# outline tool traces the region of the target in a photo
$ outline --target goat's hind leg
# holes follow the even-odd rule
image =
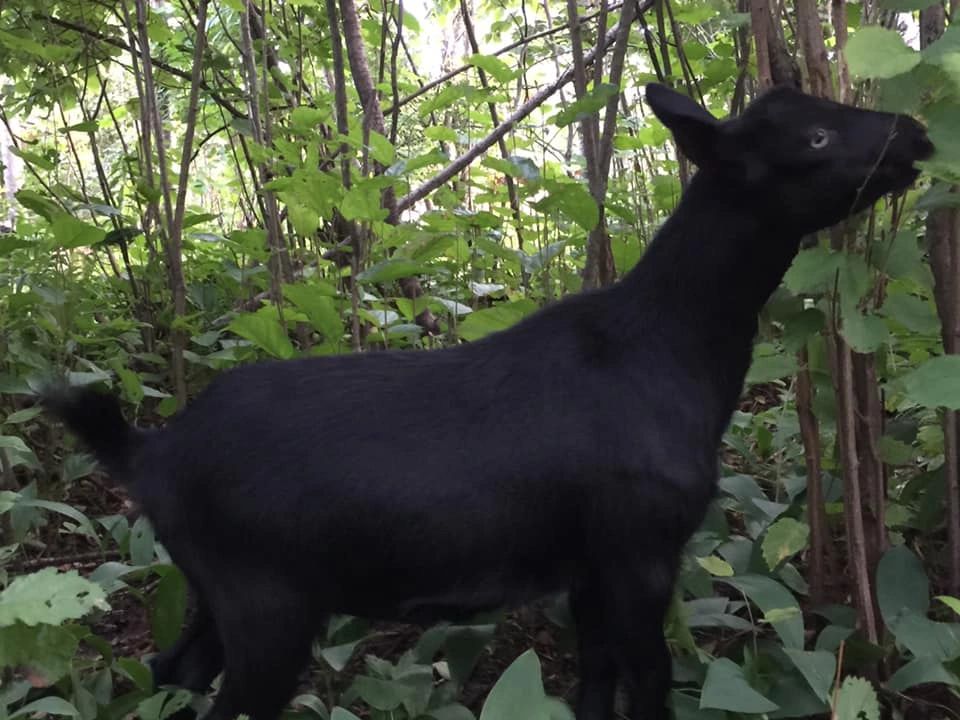
[[[642,563],[637,558],[628,566],[619,568],[618,577],[605,589],[610,601],[608,620],[611,631],[609,636],[629,698],[629,720],[670,720],[671,714],[666,705],[672,682],[672,659],[663,634],[663,622],[672,597],[676,571],[671,558],[653,558]]]
[[[214,610],[225,650],[225,672],[221,688],[210,711],[203,720],[231,720],[242,712],[254,720],[275,720],[293,695],[301,672],[308,663],[312,641],[322,619],[307,600],[294,592],[278,586],[263,592],[238,593],[225,598]]]
[[[155,686],[173,686],[198,692],[205,692],[223,667],[223,649],[215,622],[204,599],[198,595],[195,613],[174,645],[156,655],[150,662]]]
[[[570,591],[570,605],[576,624],[578,647],[578,660],[580,681],[576,709],[576,720],[611,720],[614,716],[614,707],[618,670],[609,640],[609,633],[606,627],[605,588],[600,583],[579,577]]]

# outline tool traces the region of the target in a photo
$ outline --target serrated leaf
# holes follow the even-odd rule
[[[837,273],[843,263],[843,255],[821,247],[816,247],[799,252],[784,277],[784,283],[789,290],[796,294],[822,292],[832,288],[836,281]]]
[[[594,228],[599,221],[599,211],[596,203],[585,187],[579,183],[563,182],[553,182],[547,183],[548,196],[532,204],[539,211],[555,210],[564,215],[588,232]]]
[[[404,258],[392,258],[380,262],[359,273],[357,279],[362,282],[375,283],[388,282],[418,275],[424,272],[426,268],[420,263]]]
[[[537,309],[536,304],[529,300],[525,299],[506,303],[500,303],[493,307],[473,312],[457,325],[457,333],[463,338],[470,341],[478,340],[488,334],[508,328]]]
[[[844,680],[839,692],[834,716],[835,720],[880,720],[880,714],[879,705],[875,689],[867,680],[854,676],[849,676]]]
[[[762,356],[755,352],[752,362],[746,377],[746,384],[764,384],[794,374],[798,368],[796,356],[782,353]]]
[[[395,148],[386,137],[375,131],[371,130],[369,134],[369,146],[371,155],[374,160],[382,165],[387,166],[391,164],[395,158]]]
[[[334,298],[330,297],[325,288],[313,283],[284,284],[283,290],[284,296],[300,310],[306,314],[312,327],[323,335],[325,342],[336,342],[342,337],[344,330],[342,318],[335,304]]]
[[[701,693],[700,702],[700,709],[715,709],[747,714],[758,714],[776,711],[779,707],[749,685],[742,669],[728,658],[719,658],[709,665]]]
[[[7,588],[0,593],[0,627],[19,622],[31,626],[41,623],[59,626],[64,620],[81,618],[94,608],[109,609],[103,589],[97,584],[83,578],[75,571],[60,573],[53,567],[15,578]]]
[[[863,78],[891,78],[909,71],[921,61],[920,54],[908,47],[898,32],[877,26],[867,26],[859,29],[849,40],[846,47],[846,58],[852,75]]]
[[[899,378],[899,382],[902,386],[907,397],[912,401],[929,408],[945,407],[952,410],[960,410],[960,355],[947,355],[932,358]]]
[[[762,553],[769,568],[773,570],[786,560],[807,547],[810,530],[808,525],[791,518],[781,518],[775,522],[768,528],[762,544]]]
[[[45,685],[49,686],[68,674],[79,643],[77,636],[67,628],[55,625],[41,624],[31,627],[19,621],[0,629],[0,667],[12,668],[19,666],[28,667],[33,675],[41,677]]]
[[[601,83],[594,87],[581,98],[571,104],[559,113],[551,118],[550,122],[561,128],[587,117],[603,108],[611,97],[619,93],[619,86],[608,83]]]

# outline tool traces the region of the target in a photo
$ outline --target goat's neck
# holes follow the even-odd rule
[[[647,304],[652,304],[661,317],[674,319],[683,326],[694,326],[696,336],[712,343],[717,335],[747,333],[752,337],[759,312],[779,283],[799,248],[801,235],[785,226],[759,201],[739,196],[716,179],[700,173],[692,181],[675,212],[662,227],[639,264],[624,280],[624,289]]]

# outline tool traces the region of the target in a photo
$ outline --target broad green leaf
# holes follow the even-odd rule
[[[830,701],[831,688],[834,681],[836,670],[836,658],[833,653],[824,651],[807,651],[785,648],[784,651],[804,677],[811,688],[818,697],[826,702]]]
[[[697,563],[709,573],[716,577],[733,577],[734,571],[728,562],[714,555],[706,557],[696,557]]]
[[[757,714],[776,711],[779,707],[750,686],[741,668],[728,658],[720,658],[710,663],[701,693],[700,709],[715,709],[747,714]]]
[[[29,452],[29,448],[19,436],[12,436],[0,435],[0,450],[5,449],[13,450],[24,453]]]
[[[422,264],[405,258],[392,258],[380,262],[359,273],[357,277],[361,282],[376,283],[389,282],[424,273],[426,269]]]
[[[429,139],[440,142],[458,142],[458,137],[457,132],[451,128],[443,126],[431,126],[424,129],[424,136]]]
[[[470,341],[475,341],[491,333],[503,330],[513,325],[536,310],[537,306],[533,301],[525,299],[504,303],[500,303],[491,308],[476,311],[467,316],[457,327],[458,334],[463,338]]]
[[[181,572],[174,567],[170,566],[163,570],[156,591],[153,596],[150,609],[150,618],[153,635],[158,648],[163,650],[173,645],[180,634],[186,614],[187,590],[186,580]]]
[[[781,518],[771,525],[767,531],[762,544],[762,553],[769,568],[773,570],[784,561],[807,547],[810,530],[808,525],[791,518]]]
[[[50,696],[32,702],[20,708],[15,712],[9,715],[9,720],[13,720],[18,717],[29,717],[35,715],[53,715],[71,717],[80,717],[80,712],[75,706],[62,698]]]
[[[79,643],[77,636],[68,628],[56,625],[42,624],[29,626],[21,622],[17,622],[0,628],[0,667],[13,668],[19,666],[29,667],[33,674],[42,677],[45,684],[49,686],[68,674]]]
[[[870,353],[875,351],[885,343],[889,336],[889,330],[881,317],[873,314],[864,315],[854,307],[850,312],[843,313],[843,319],[841,333],[844,338],[854,350],[860,353]]]
[[[428,709],[425,713],[425,717],[435,720],[475,720],[475,716],[469,709],[462,705],[457,703],[443,706],[438,708]]]
[[[256,312],[239,315],[232,320],[228,326],[230,331],[248,340],[261,349],[280,359],[288,359],[296,356],[296,351],[287,335],[286,331],[280,323],[277,308],[271,305],[267,305]]]
[[[4,424],[17,424],[26,422],[40,415],[44,410],[40,407],[36,406],[34,407],[26,408],[12,413],[4,420]]]
[[[936,596],[936,599],[946,605],[957,614],[960,615],[960,599],[953,597],[952,596],[940,596]]]
[[[746,378],[746,384],[764,384],[794,374],[798,368],[796,356],[781,353],[770,355],[760,355],[755,351],[754,357]]]
[[[890,78],[908,72],[921,61],[920,54],[908,47],[898,32],[877,26],[861,27],[849,40],[846,49],[846,58],[852,75],[863,78]]]
[[[540,662],[534,650],[528,650],[517,658],[498,679],[484,703],[479,720],[509,720],[513,718],[529,720],[549,720],[549,704],[543,687]]]
[[[0,592],[0,628],[18,622],[31,626],[41,623],[57,626],[66,620],[81,618],[94,608],[109,609],[103,589],[97,584],[82,577],[75,571],[61,573],[51,567],[15,578],[6,589]]]
[[[330,720],[361,720],[355,715],[346,709],[339,707],[335,707],[332,711],[330,718]]]
[[[94,528],[89,518],[84,514],[72,506],[65,503],[25,497],[21,496],[16,504],[22,507],[29,507],[42,509],[57,513],[69,518],[75,522],[79,531],[89,537],[94,541],[98,541],[98,537]]]
[[[55,217],[63,213],[62,209],[54,202],[42,195],[32,190],[26,189],[21,189],[16,193],[16,197],[19,203],[24,207],[36,213],[51,223]]]
[[[879,561],[876,573],[876,588],[878,605],[885,623],[893,630],[902,612],[909,612],[925,616],[930,606],[928,579],[921,563],[914,553],[904,545],[891,547]]]
[[[880,714],[879,705],[875,689],[867,680],[854,676],[849,676],[844,681],[840,689],[834,711],[834,720],[880,720]]]
[[[532,204],[536,209],[542,211],[556,210],[570,219],[586,231],[592,230],[599,221],[599,211],[596,203],[585,187],[580,183],[551,181],[546,184],[548,196]]]
[[[106,232],[101,229],[83,222],[67,214],[62,214],[53,221],[51,228],[58,247],[64,249],[95,245],[104,239]]]
[[[325,288],[315,283],[284,284],[283,290],[284,296],[300,310],[306,314],[312,327],[323,335],[325,342],[336,342],[342,337],[344,330],[342,318],[335,304],[334,298],[330,297]]]
[[[395,151],[394,147],[386,137],[375,131],[371,130],[369,134],[369,146],[371,155],[375,161],[382,165],[387,166],[391,164],[395,157]]]
[[[799,252],[784,277],[784,282],[787,288],[795,294],[812,293],[817,293],[832,289],[836,281],[838,271],[844,262],[842,253],[833,252],[826,248],[816,247]]]
[[[605,106],[608,100],[619,92],[619,86],[607,83],[602,83],[589,90],[585,95],[551,118],[550,122],[561,128],[590,116]]]
[[[780,637],[786,648],[804,649],[803,619],[796,599],[783,585],[768,577],[750,574],[722,580],[737,588],[764,612],[766,618]]]
[[[500,83],[510,82],[514,75],[514,71],[504,62],[495,56],[479,54],[474,54],[466,59],[466,64],[472,65],[481,69]]]
[[[960,624],[936,622],[914,612],[908,610],[901,613],[892,626],[891,629],[899,645],[905,648],[916,657],[928,657],[940,661],[951,661],[960,656]]]
[[[941,324],[936,312],[934,305],[930,302],[902,292],[895,293],[891,292],[885,301],[882,309],[883,313],[910,331],[928,335],[939,335]]]
[[[352,688],[361,699],[375,709],[385,711],[393,711],[400,707],[413,693],[413,689],[407,685],[400,682],[365,676],[358,676],[353,680]]]
[[[952,673],[938,660],[928,657],[919,657],[898,669],[887,683],[887,687],[891,692],[901,693],[906,690],[917,685],[930,683],[943,684],[958,687],[958,678]]]
[[[880,437],[878,447],[880,458],[885,464],[894,465],[909,465],[914,463],[918,453],[909,445],[893,438],[887,435]]]
[[[929,408],[944,407],[953,410],[960,409],[960,355],[946,355],[933,358],[898,378],[907,397],[912,401]]]
[[[390,212],[381,206],[381,189],[377,184],[359,183],[347,191],[340,206],[340,210],[346,220],[377,221],[384,220]]]

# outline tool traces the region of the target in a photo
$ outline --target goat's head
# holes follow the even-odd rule
[[[848,215],[868,207],[885,193],[905,190],[919,174],[913,163],[928,158],[934,150],[922,125],[907,116],[855,108],[810,96],[784,85],[770,90],[753,102],[741,116],[721,122],[689,98],[658,84],[647,86],[647,99],[657,117],[672,131],[679,147],[702,170],[720,178],[724,189],[751,199],[762,211],[804,233],[834,224]]]

